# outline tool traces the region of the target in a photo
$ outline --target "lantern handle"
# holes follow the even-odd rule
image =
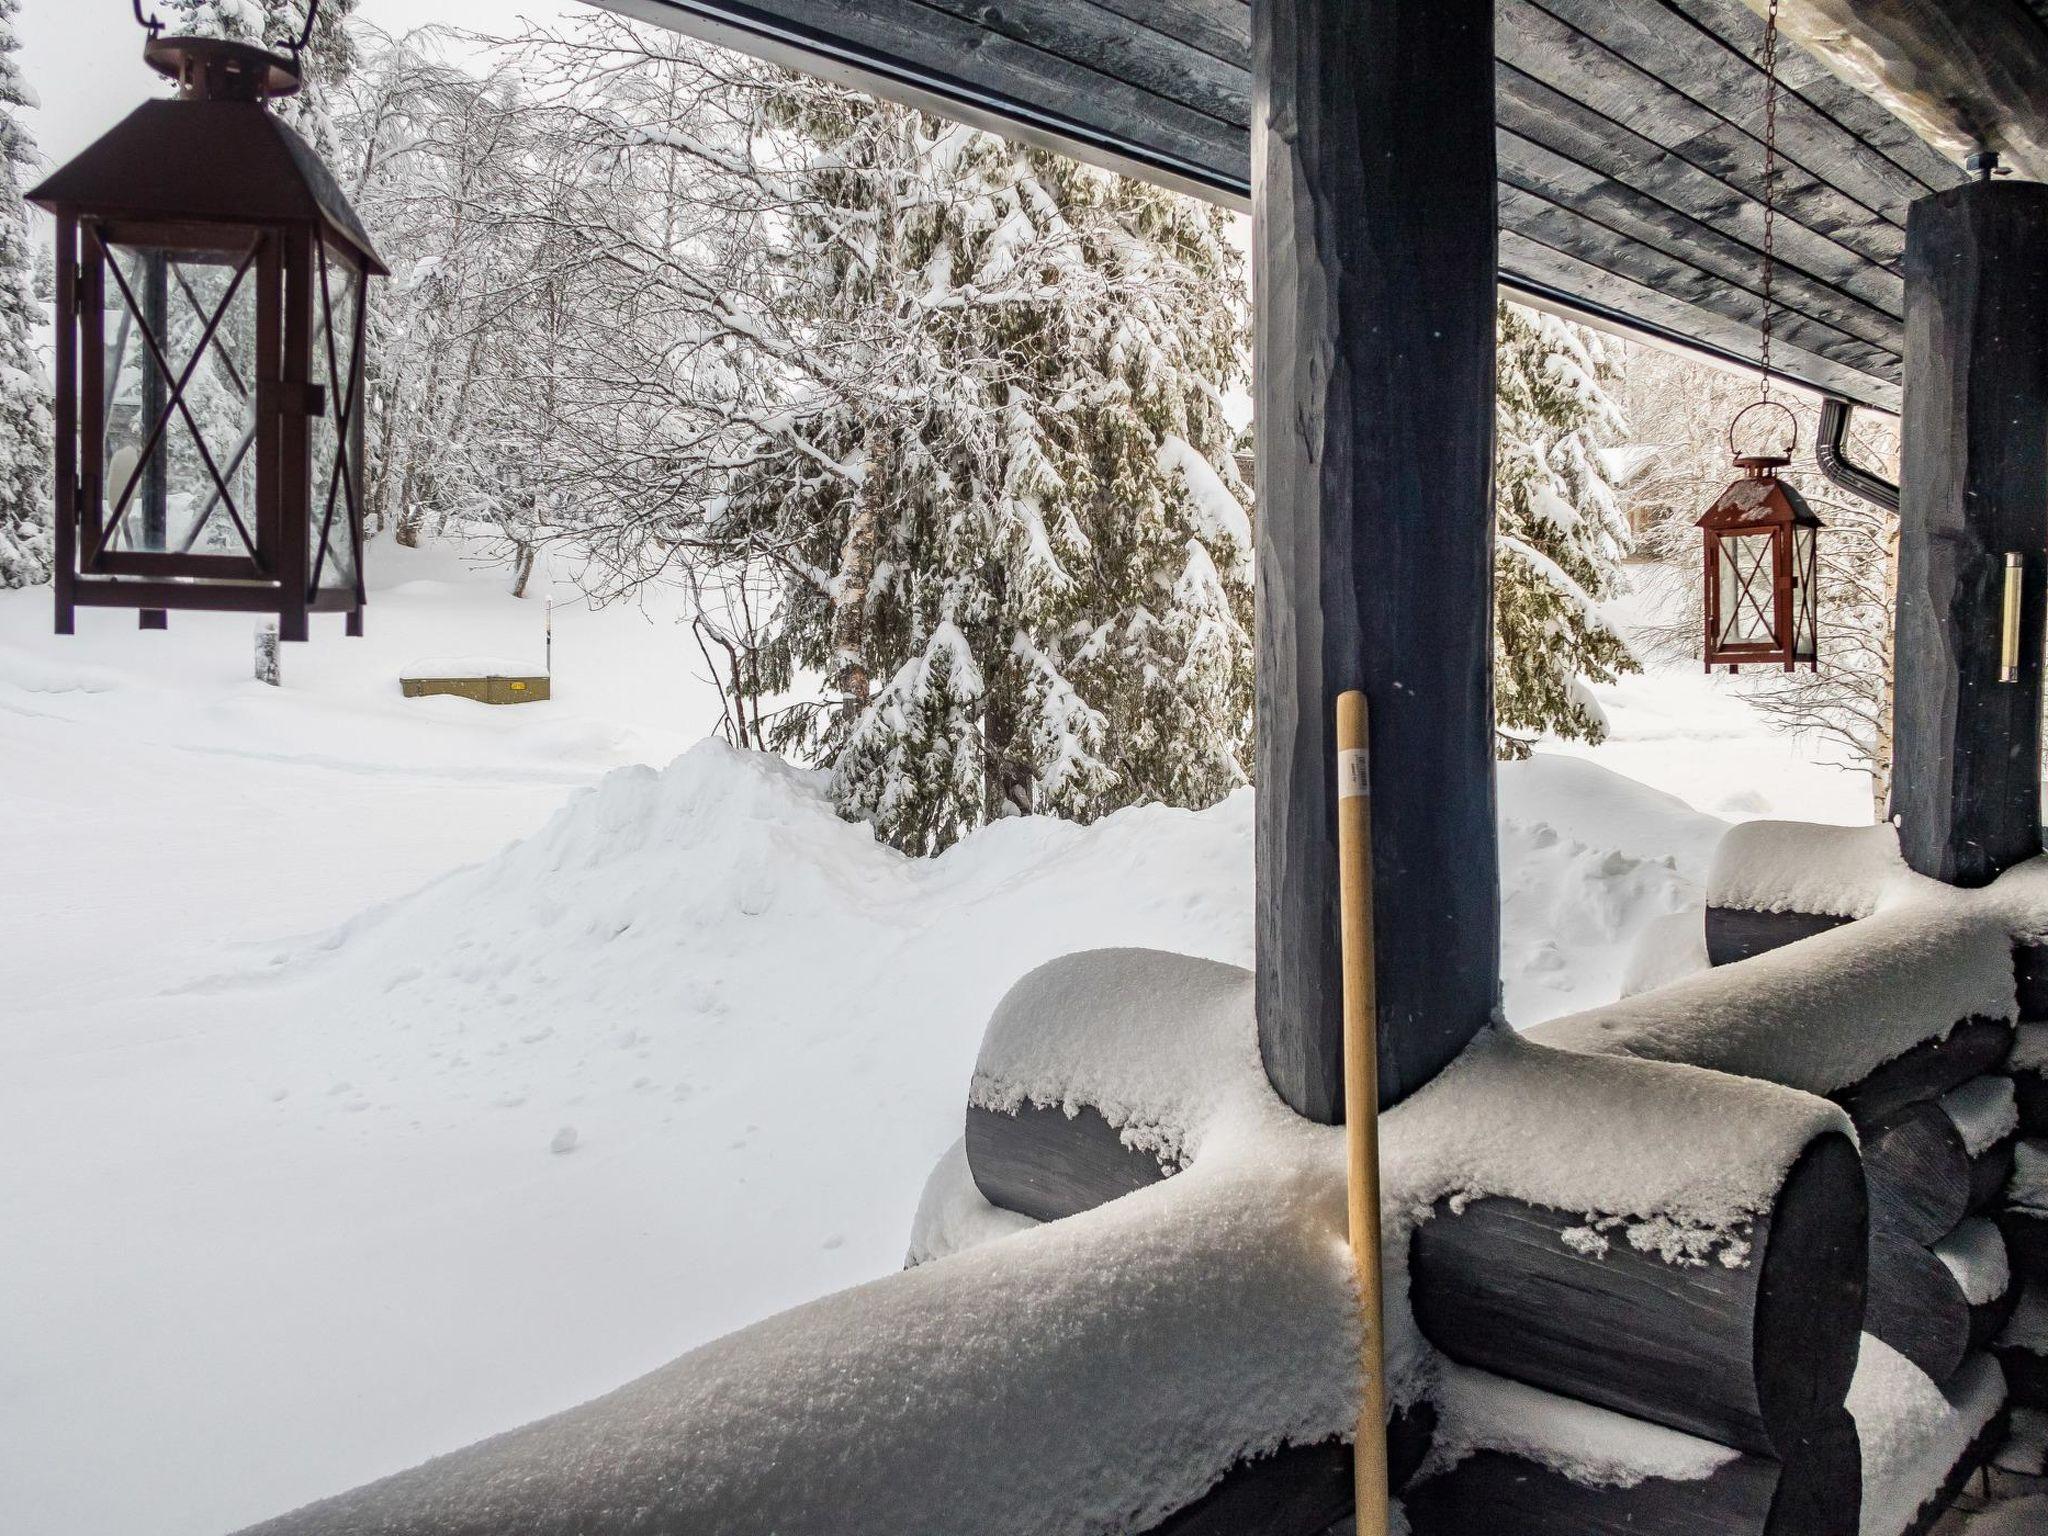
[[[1742,420],[1753,412],[1767,407],[1782,412],[1791,423],[1791,442],[1786,454],[1787,460],[1796,457],[1799,439],[1799,422],[1796,413],[1782,401],[1771,399],[1761,399],[1750,404],[1739,411],[1731,421],[1727,436],[1728,445],[1731,457],[1739,459],[1741,455],[1736,444],[1736,432]]]
[[[132,6],[136,23],[145,29],[152,39],[162,32],[163,23],[160,18],[153,13],[146,18],[143,13],[142,0],[132,0]]]
[[[310,41],[320,6],[320,0],[308,0],[303,27],[296,41],[287,39],[284,45],[290,49],[295,64]]]

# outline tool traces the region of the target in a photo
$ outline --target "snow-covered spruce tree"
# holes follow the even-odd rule
[[[780,637],[790,666],[823,674],[833,697],[781,719],[776,743],[831,765],[840,808],[908,852],[935,853],[993,817],[1039,811],[1083,820],[1142,800],[1204,806],[1247,780],[1251,679],[1250,528],[1221,399],[1245,366],[1242,269],[1219,216],[1187,199],[833,88],[803,84],[782,95],[786,124],[811,147],[798,175],[808,192],[792,225],[792,294],[853,369],[848,390],[805,423],[805,444],[771,443],[733,489],[735,513],[795,545]]]
[[[1539,312],[1503,303],[1499,316],[1495,689],[1498,747],[1504,757],[1524,757],[1540,733],[1596,742],[1605,737],[1605,719],[1584,685],[1640,669],[1626,641],[1600,614],[1597,603],[1611,593],[1619,559],[1628,547],[1628,529],[1601,454],[1624,434],[1623,418],[1611,392],[1617,377],[1608,345],[1593,332]]]
[[[36,152],[21,116],[37,103],[16,62],[18,0],[0,0],[0,587],[26,586],[47,579],[50,571],[50,507],[52,493],[48,461],[50,431],[46,382],[32,339],[45,318],[35,292],[35,269],[21,189],[22,176],[36,164]]]

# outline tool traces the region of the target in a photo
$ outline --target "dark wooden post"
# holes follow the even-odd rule
[[[1498,996],[1498,890],[1494,819],[1491,603],[1496,230],[1492,0],[1252,0],[1258,501],[1258,1026],[1268,1077],[1299,1112],[1329,1122],[1343,1113],[1332,714],[1338,692],[1362,687],[1372,708],[1381,1097],[1391,1104],[1433,1076],[1489,1019]]]
[[[2048,594],[2048,185],[1974,182],[1913,204],[1909,214],[1905,271],[1907,335],[1901,473],[1901,524],[1896,641],[1893,800],[1906,859],[1917,871],[1957,885],[1979,885],[2040,850],[2040,761],[2044,624]],[[2012,550],[2025,557],[2018,681],[1999,681],[2005,555]]]

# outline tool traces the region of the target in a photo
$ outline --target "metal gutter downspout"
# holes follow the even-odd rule
[[[1820,472],[1831,483],[1896,515],[1900,505],[1900,487],[1872,471],[1853,462],[1849,456],[1847,444],[1848,427],[1855,407],[1851,403],[1835,397],[1825,397],[1822,403],[1816,457]]]

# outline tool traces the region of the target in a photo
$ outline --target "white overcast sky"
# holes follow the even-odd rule
[[[164,89],[163,83],[141,62],[142,34],[134,23],[131,0],[25,0],[17,26],[23,71],[43,103],[29,118],[40,150],[52,166],[68,159],[140,102]],[[573,0],[360,0],[355,13],[387,31],[400,33],[431,24],[452,24],[484,30],[509,30],[521,15],[543,19],[587,9]]]

